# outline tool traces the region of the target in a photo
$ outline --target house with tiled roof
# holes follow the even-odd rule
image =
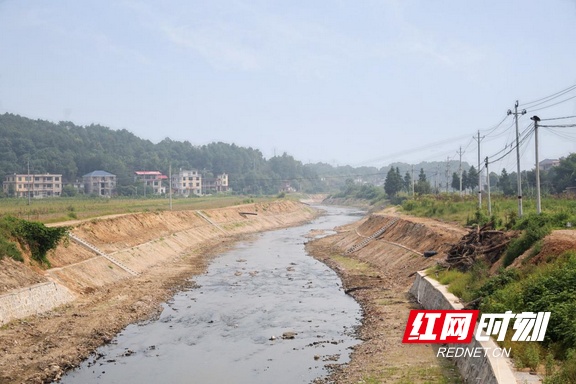
[[[150,188],[153,190],[153,194],[162,194],[166,193],[166,188],[163,184],[163,181],[169,178],[158,171],[135,171],[134,174],[135,175],[134,179],[136,183],[142,183],[146,188]]]
[[[110,173],[102,170],[96,170],[82,176],[82,180],[84,187],[84,193],[90,195],[94,195],[104,197],[111,197],[115,191],[116,187],[116,175]]]

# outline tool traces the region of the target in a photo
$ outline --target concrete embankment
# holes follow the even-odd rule
[[[6,276],[6,284],[0,287],[0,325],[12,320],[40,313],[71,301],[80,295],[89,294],[95,290],[146,272],[149,268],[200,252],[211,243],[227,241],[233,236],[292,225],[312,219],[317,212],[309,206],[291,201],[278,201],[269,203],[248,204],[224,208],[199,211],[170,211],[139,213],[87,221],[71,227],[71,233],[83,242],[69,241],[59,246],[49,257],[52,268],[45,271],[19,263],[3,260],[2,277]]]
[[[500,349],[493,340],[483,341],[478,341],[473,338],[472,342],[468,344],[449,344],[446,348],[462,348],[472,353],[462,353],[458,356],[452,357],[462,376],[471,382],[476,382],[490,384],[507,384],[517,382],[510,359],[504,356],[494,356],[494,352]],[[417,272],[415,280],[410,292],[424,309],[440,309],[444,310],[463,309],[463,305],[459,301],[457,297],[447,291],[446,287],[434,280],[426,276],[425,272]],[[483,351],[486,353],[473,353],[476,351]]]
[[[353,225],[342,227],[337,235],[324,241],[331,243],[331,249],[361,264],[352,269],[350,262],[340,263],[337,268],[348,284],[348,289],[356,299],[362,303],[365,313],[363,333],[366,341],[354,351],[351,364],[343,369],[338,378],[341,383],[357,383],[367,378],[390,382],[400,381],[427,382],[430,367],[441,367],[444,363],[437,358],[437,351],[429,344],[401,344],[410,309],[420,308],[429,309],[459,309],[463,307],[455,296],[447,292],[446,288],[434,280],[426,278],[422,272],[444,257],[451,245],[458,242],[468,231],[460,226],[429,219],[412,217],[385,211],[370,215]],[[496,358],[489,354],[479,357],[467,355],[452,360],[466,382],[499,383],[517,383],[510,359]],[[466,348],[476,348],[483,351],[494,351],[499,347],[493,342],[474,342]],[[437,255],[431,257],[423,257],[426,252]],[[365,361],[361,366],[355,361]]]
[[[437,358],[433,348],[426,344],[401,344],[410,309],[416,308],[416,304],[409,297],[408,291],[413,281],[415,272],[433,265],[437,259],[465,234],[466,230],[458,226],[431,220],[400,215],[387,210],[368,216],[352,224],[337,228],[337,233],[308,243],[307,248],[317,258],[329,263],[341,276],[346,290],[361,304],[364,312],[359,336],[364,342],[354,349],[351,362],[335,371],[331,379],[341,384],[353,384],[361,382],[377,382],[381,383],[404,382],[424,383],[457,380],[452,364]],[[427,258],[422,255],[427,251],[437,251],[437,256]]]

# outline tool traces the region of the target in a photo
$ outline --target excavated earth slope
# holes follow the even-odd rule
[[[372,215],[358,222],[339,228],[337,234],[309,242],[306,247],[314,256],[332,266],[342,277],[346,289],[364,308],[364,317],[359,336],[365,341],[354,349],[350,364],[337,368],[328,382],[347,383],[360,383],[364,382],[393,383],[400,382],[423,383],[444,382],[458,377],[454,367],[437,359],[431,346],[424,344],[401,344],[409,310],[418,307],[408,296],[408,290],[413,281],[413,273],[433,265],[456,242],[465,234],[466,230],[458,226],[432,220],[398,215],[391,211]],[[437,256],[427,258],[422,255],[427,251],[439,252]]]
[[[392,209],[387,209],[352,224],[339,228],[337,234],[311,241],[307,245],[308,251],[317,258],[325,262],[338,272],[344,283],[345,288],[364,308],[364,317],[359,336],[365,341],[354,350],[351,362],[344,366],[336,367],[332,377],[327,381],[347,384],[368,382],[387,383],[427,383],[460,382],[454,366],[445,360],[438,360],[434,349],[429,344],[401,344],[410,308],[417,309],[419,305],[407,293],[414,280],[414,272],[428,268],[444,258],[451,247],[469,232],[460,226],[434,220],[398,214]],[[568,250],[576,250],[576,230],[556,230],[543,239],[541,253],[528,261],[536,264],[557,256]],[[517,259],[513,266],[520,266],[533,252],[529,249],[523,256]],[[424,257],[425,251],[433,251],[438,253],[431,257]]]
[[[75,225],[70,232],[106,254],[110,259],[71,240],[60,246],[48,256],[52,268],[45,271],[31,265],[28,258],[25,264],[4,258],[0,263],[0,295],[11,295],[40,283],[52,282],[66,287],[74,299],[70,302],[51,311],[9,322],[0,329],[0,383],[44,383],[59,378],[64,371],[77,365],[100,345],[109,341],[127,325],[150,317],[160,310],[160,304],[185,285],[190,283],[189,278],[204,271],[210,258],[246,234],[294,225],[311,220],[318,212],[307,205],[290,201],[278,201],[269,203],[250,204],[211,210],[138,213],[92,220]]]

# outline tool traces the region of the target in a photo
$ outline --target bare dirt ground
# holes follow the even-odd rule
[[[382,235],[363,248],[349,254],[345,252],[353,244],[372,234],[392,220],[397,214],[389,210],[386,215],[373,215],[356,223],[339,228],[338,234],[307,242],[307,249],[313,256],[329,265],[341,276],[346,291],[362,305],[364,316],[358,336],[364,341],[354,349],[350,363],[335,367],[331,376],[324,383],[457,383],[461,381],[456,369],[449,361],[436,358],[433,346],[426,344],[401,344],[409,311],[418,307],[409,296],[407,292],[412,282],[411,274],[434,263],[434,258],[426,259],[420,255],[423,251],[432,249],[442,251],[450,241],[458,239],[464,232],[462,228],[437,221],[417,218],[397,221]]]
[[[303,215],[291,207],[261,206],[254,208],[263,221],[248,230],[252,216],[245,220],[231,220],[239,214],[233,210],[210,212],[210,218],[229,230],[237,229],[240,234],[227,237],[221,236],[202,241],[200,246],[180,256],[155,265],[140,264],[121,254],[123,247],[137,254],[131,247],[145,240],[153,246],[156,237],[183,243],[183,235],[170,232],[169,225],[176,226],[192,221],[191,217],[159,216],[155,222],[150,215],[145,217],[153,223],[147,223],[141,218],[119,218],[101,224],[92,222],[77,231],[108,252],[116,252],[135,268],[146,268],[144,273],[136,277],[123,278],[100,286],[75,287],[78,299],[51,312],[11,322],[0,328],[0,383],[48,383],[60,377],[65,370],[75,367],[99,346],[108,342],[127,325],[148,319],[159,313],[162,303],[187,284],[193,284],[189,278],[202,273],[213,256],[226,250],[233,242],[258,230],[264,230],[289,224],[279,219],[289,215],[291,225],[310,219],[309,213]],[[363,307],[364,319],[358,335],[364,341],[354,349],[350,363],[343,366],[335,366],[332,376],[323,382],[340,383],[444,383],[461,382],[455,369],[449,361],[437,359],[431,344],[401,344],[409,310],[418,307],[406,293],[413,280],[412,273],[434,264],[467,231],[459,226],[434,220],[402,216],[392,210],[386,210],[337,229],[338,234],[307,242],[307,248],[315,257],[331,266],[342,278],[345,288]],[[0,282],[0,292],[33,284],[47,278],[36,271],[25,271],[19,263],[2,260],[0,281],[10,281],[4,287]],[[71,248],[61,249],[52,256],[54,266],[73,269],[74,264],[93,256]],[[575,232],[553,234],[543,247],[573,249]],[[353,246],[388,224],[389,229],[361,249],[345,253]],[[154,225],[153,236],[148,229],[144,239],[136,240],[133,230],[140,225]],[[438,251],[438,256],[423,258],[422,253],[428,250]],[[164,243],[160,242],[157,249],[162,249]]]
[[[280,202],[275,204],[260,204],[205,211],[205,215],[220,226],[218,230],[194,213],[152,213],[110,218],[80,224],[72,230],[107,252],[118,251],[115,255],[142,273],[137,276],[122,275],[103,258],[90,253],[76,244],[61,246],[49,256],[54,268],[46,271],[29,264],[29,257],[24,264],[8,259],[1,260],[0,294],[58,276],[58,280],[76,294],[76,300],[49,312],[11,321],[0,328],[0,383],[49,383],[60,378],[65,371],[77,366],[100,346],[109,342],[127,325],[149,319],[160,313],[161,304],[188,285],[193,284],[193,277],[204,272],[210,260],[216,255],[223,252],[236,242],[258,231],[294,225],[308,221],[318,213],[308,207],[296,204]],[[157,258],[156,265],[149,260],[139,265],[138,248],[156,247],[149,259]],[[101,273],[108,282],[102,283],[89,278],[96,273]],[[246,218],[239,215],[239,210],[259,213]],[[183,246],[196,237],[198,241],[192,246]],[[73,282],[67,273],[83,280]],[[121,252],[135,255],[132,260]],[[226,225],[228,234],[221,233]],[[210,237],[210,231],[217,234]]]
[[[198,257],[182,259],[176,262],[152,267],[146,274],[130,279],[126,279],[99,289],[95,289],[69,304],[45,314],[11,322],[3,327],[0,332],[0,383],[46,383],[59,378],[65,370],[75,367],[99,346],[108,342],[119,332],[129,324],[148,319],[161,311],[161,304],[187,284],[191,284],[188,279],[192,276],[202,273],[212,256],[225,250],[229,243],[216,242],[204,246],[204,250]]]
[[[466,234],[467,230],[458,225],[430,219],[413,217],[400,214],[392,208],[370,216],[353,224],[339,228],[337,234],[308,242],[307,249],[313,256],[331,266],[341,277],[345,288],[361,305],[364,311],[364,319],[358,334],[364,342],[355,348],[349,364],[335,367],[332,374],[324,383],[354,384],[363,383],[457,383],[466,382],[459,375],[452,362],[446,359],[438,359],[432,345],[422,344],[401,344],[409,310],[420,308],[407,293],[413,281],[412,274],[416,271],[424,269],[445,258],[448,249]],[[559,230],[553,232],[543,240],[540,255],[531,259],[530,263],[540,263],[545,258],[555,257],[568,250],[576,250],[576,230]],[[348,253],[352,246],[393,221],[395,217],[400,219],[381,235],[361,249]],[[425,250],[433,250],[439,253],[430,258],[421,257]],[[528,250],[518,262],[529,255]]]

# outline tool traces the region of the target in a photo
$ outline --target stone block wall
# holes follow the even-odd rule
[[[0,326],[14,319],[26,317],[48,311],[56,307],[67,303],[75,299],[75,296],[65,287],[54,282],[45,282],[9,292],[0,296]]]

